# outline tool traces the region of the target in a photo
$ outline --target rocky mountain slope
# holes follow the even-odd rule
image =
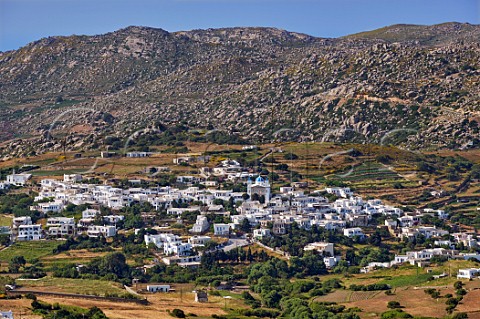
[[[95,36],[51,37],[34,42],[18,50],[0,53],[0,138],[4,141],[0,152],[5,156],[18,156],[58,149],[66,142],[69,149],[85,150],[105,147],[105,136],[115,136],[122,140],[139,129],[183,125],[191,129],[216,129],[241,136],[249,143],[266,142],[282,138],[301,140],[350,140],[383,143],[397,143],[424,148],[476,146],[479,142],[480,100],[480,25],[449,23],[434,26],[398,25],[336,39],[326,39],[270,28],[237,28],[198,30],[170,33],[163,30],[143,27],[130,27],[111,33]]]

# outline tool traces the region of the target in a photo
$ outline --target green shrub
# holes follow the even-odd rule
[[[186,316],[183,310],[176,308],[175,309],[174,308],[170,314],[174,317],[179,318],[185,318]]]
[[[413,318],[413,316],[401,310],[395,309],[397,310],[390,310],[383,313],[382,312],[381,319],[392,319],[409,318]]]
[[[401,306],[399,302],[397,301],[389,301],[387,305],[388,308],[392,309],[396,309],[401,308]]]

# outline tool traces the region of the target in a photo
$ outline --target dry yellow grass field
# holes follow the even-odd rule
[[[133,318],[140,319],[163,319],[172,318],[167,311],[176,308],[182,309],[187,314],[195,314],[199,318],[208,318],[215,314],[221,315],[226,313],[224,309],[225,301],[224,297],[215,297],[209,296],[209,303],[196,303],[194,300],[194,294],[190,291],[186,292],[164,293],[150,294],[146,296],[151,303],[146,306],[128,302],[124,303],[81,299],[64,298],[44,296],[39,297],[40,300],[50,303],[56,303],[81,307],[88,308],[95,306],[99,307],[111,319],[129,319]],[[18,318],[29,319],[38,319],[42,317],[33,315],[30,308],[31,300],[24,299],[18,300],[0,300],[0,309],[12,310]],[[237,308],[242,306],[236,299],[228,299],[226,303],[227,308]]]

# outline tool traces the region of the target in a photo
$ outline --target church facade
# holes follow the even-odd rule
[[[271,193],[271,187],[268,178],[263,178],[259,175],[255,180],[255,182],[253,182],[249,179],[247,183],[247,195],[248,193],[250,199],[252,199],[253,195],[256,194],[259,196],[263,195],[265,199],[265,203],[268,203],[270,201]]]

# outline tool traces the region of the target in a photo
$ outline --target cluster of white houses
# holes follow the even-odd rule
[[[11,233],[13,240],[20,241],[26,241],[39,240],[47,237],[50,238],[64,238],[74,236],[78,234],[84,233],[93,238],[100,237],[112,237],[116,235],[117,229],[115,225],[108,224],[102,225],[85,225],[81,224],[82,218],[76,225],[74,218],[60,217],[55,217],[47,218],[45,229],[42,224],[33,224],[31,217],[27,216],[22,217],[17,217],[13,219]],[[103,216],[104,221],[111,220],[110,217],[117,217],[122,220],[125,216]]]
[[[247,201],[244,193],[225,189],[219,189],[192,187],[182,189],[170,187],[140,188],[131,188],[125,189],[113,187],[109,185],[97,185],[81,183],[81,175],[65,175],[63,181],[48,179],[42,180],[39,194],[34,200],[38,203],[30,208],[45,213],[62,211],[69,202],[76,205],[85,204],[100,205],[115,209],[120,209],[136,201],[149,203],[157,210],[166,209],[168,214],[180,216],[185,211],[201,211],[200,207],[173,208],[172,203],[202,202],[207,208],[202,208],[202,214],[197,215],[197,220],[190,232],[200,234],[205,232],[211,227],[203,213],[227,214],[221,205],[214,205],[216,199],[227,201],[231,199],[236,203],[238,215],[231,215],[231,224],[215,224],[213,228],[215,235],[226,236],[246,219],[255,227],[260,228],[255,230],[254,236],[260,238],[271,235],[266,226],[271,223],[273,234],[285,234],[293,222],[309,230],[314,226],[331,230],[341,231],[347,237],[365,237],[361,228],[368,225],[373,215],[380,214],[387,216],[385,224],[395,236],[409,239],[422,235],[426,238],[441,237],[449,233],[444,230],[420,225],[422,216],[426,214],[435,215],[440,218],[447,218],[448,214],[443,211],[426,209],[422,212],[406,213],[399,208],[383,204],[380,199],[365,200],[353,194],[349,188],[327,188],[323,191],[340,197],[331,203],[317,191],[309,195],[293,187],[281,187],[279,194],[272,196],[268,179],[259,176],[253,181],[247,177]],[[89,226],[94,218],[87,210],[76,227],[92,227],[92,233],[104,232],[110,234],[113,230],[103,231],[99,227]],[[457,238],[471,248],[477,244],[472,234],[464,234]],[[68,226],[58,225],[59,234],[74,231]],[[228,161],[218,168],[238,168],[238,164]],[[256,195],[265,199],[265,201],[252,200]]]
[[[199,262],[199,256],[192,255],[192,247],[205,244],[210,238],[202,235],[210,230],[217,236],[227,236],[236,230],[246,219],[253,228],[253,237],[258,239],[287,233],[293,222],[305,229],[316,227],[341,233],[346,237],[362,239],[366,237],[361,227],[368,226],[374,215],[382,215],[386,216],[385,225],[392,235],[410,240],[422,236],[427,239],[433,238],[437,248],[397,256],[389,265],[377,263],[368,267],[389,266],[398,263],[408,262],[415,264],[425,262],[433,256],[446,254],[450,257],[457,256],[453,253],[455,246],[460,243],[469,248],[478,248],[477,236],[472,233],[449,234],[446,230],[421,225],[422,216],[429,215],[443,219],[448,218],[448,214],[441,210],[425,209],[421,211],[405,212],[400,208],[387,205],[378,199],[365,200],[354,194],[348,187],[331,187],[308,194],[296,187],[281,187],[278,194],[272,195],[269,179],[261,176],[254,177],[236,161],[226,160],[213,168],[201,168],[199,176],[177,176],[176,181],[186,186],[182,188],[169,187],[137,188],[122,189],[108,185],[98,185],[83,183],[80,175],[65,175],[63,180],[45,179],[41,181],[39,194],[35,199],[36,204],[30,208],[45,213],[63,211],[69,203],[77,205],[86,204],[109,207],[114,210],[118,210],[135,202],[148,202],[157,210],[166,210],[169,215],[179,217],[185,212],[198,213],[196,221],[190,231],[194,236],[186,242],[172,234],[145,235],[145,243],[154,245],[167,256],[165,262],[186,265]],[[64,237],[86,232],[91,237],[111,237],[117,233],[117,225],[124,217],[120,215],[101,216],[97,210],[88,209],[83,212],[81,219],[77,222],[72,218],[55,217],[48,219],[45,231],[40,224],[34,224],[27,218],[15,218],[12,231],[17,240],[38,240],[45,236],[54,237]],[[305,250],[321,250],[325,255],[325,263],[331,268],[341,259],[333,254],[333,247],[319,243],[306,246]],[[209,178],[216,177],[243,182],[246,186],[246,192],[236,192],[230,189],[216,189],[218,182]],[[206,214],[222,214],[230,217],[231,223],[210,225]],[[30,177],[26,174],[12,174],[7,181],[12,184],[23,185]],[[233,201],[237,214],[233,215],[225,211],[223,205],[216,205],[219,199],[225,201]],[[200,206],[190,206],[186,208],[175,208],[174,203],[193,203]],[[335,201],[328,201],[324,193],[335,195]],[[190,162],[188,158],[178,157],[177,162]],[[197,183],[203,184],[207,188],[191,186]]]
[[[180,236],[170,233],[162,233],[158,234],[148,234],[144,235],[144,239],[146,246],[153,245],[165,256],[161,260],[168,265],[176,264],[182,267],[197,267],[200,265],[201,255],[195,252],[194,248],[199,247],[203,247],[211,240],[211,236],[204,236],[196,235],[189,237],[187,241],[182,240]]]

